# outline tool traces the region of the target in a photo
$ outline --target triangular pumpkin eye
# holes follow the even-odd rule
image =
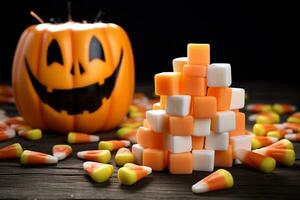
[[[102,60],[105,61],[105,57],[102,45],[98,39],[94,36],[93,36],[90,42],[89,51],[89,60],[92,61],[92,60],[97,58]]]
[[[62,65],[63,65],[63,60],[61,52],[61,50],[57,41],[58,40],[53,39],[50,44],[48,48],[47,55],[47,64],[48,66],[52,64],[54,62],[56,62]]]

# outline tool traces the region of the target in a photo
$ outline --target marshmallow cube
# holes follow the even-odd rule
[[[143,159],[143,154],[144,148],[140,145],[138,144],[134,144],[132,147],[132,153],[135,159],[134,159],[136,164],[141,165],[142,165]]]
[[[187,116],[189,113],[190,112],[191,96],[187,95],[175,95],[171,96],[168,96],[166,102],[166,113],[173,116]]]
[[[224,63],[215,63],[208,66],[207,77],[207,86],[210,87],[228,87],[230,86],[232,82],[231,75],[231,68],[230,64]]]
[[[241,135],[237,136],[234,136],[230,137],[230,143],[232,144],[233,148],[233,156],[235,159],[235,154],[240,150],[238,149],[243,149],[249,151],[251,151],[252,137],[251,135]]]
[[[244,107],[245,101],[245,90],[241,88],[231,88],[232,91],[231,96],[230,108],[231,110],[234,109],[240,109]]]
[[[175,153],[181,153],[188,152],[192,150],[192,137],[190,136],[177,136],[167,135],[165,136],[165,140],[166,148],[170,151],[168,152]]]
[[[191,135],[196,136],[206,136],[210,134],[211,120],[210,118],[195,118],[194,121],[193,134]]]
[[[221,133],[212,133],[208,136],[206,136],[205,145],[205,149],[217,150],[226,151],[228,149],[229,139],[229,134],[228,132],[225,132]]]
[[[212,131],[219,133],[230,131],[232,131],[236,129],[236,126],[235,121],[236,123],[235,116],[235,112],[231,111],[224,111],[222,112],[217,112],[216,116],[212,118],[212,122],[211,120],[212,125],[211,127]]]
[[[158,133],[167,132],[168,130],[169,120],[168,116],[164,110],[150,110],[146,112],[146,118],[148,123],[150,127],[153,131]]]
[[[215,154],[214,150],[194,150],[192,151],[193,161],[193,170],[200,171],[208,171],[210,172],[214,170],[214,166]]]
[[[180,57],[176,58],[172,60],[173,70],[174,72],[178,72],[182,73],[183,71],[183,67],[186,63],[187,65],[187,59],[188,61],[187,57]]]

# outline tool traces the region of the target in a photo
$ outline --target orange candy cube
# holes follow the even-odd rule
[[[217,111],[224,111],[229,110],[231,101],[231,94],[232,92],[230,88],[222,87],[210,87],[207,92],[207,96],[212,96],[216,97],[217,103]]]
[[[181,73],[175,72],[161,72],[163,73],[156,74],[154,78],[155,78],[155,94],[158,95],[175,95],[179,93],[181,76]]]
[[[206,96],[207,88],[207,83],[206,78],[201,77],[189,76],[183,75],[182,78],[182,86],[181,90],[182,94],[196,96]]]
[[[143,165],[146,166],[153,168],[151,169],[157,171],[161,171],[165,169],[167,167],[168,163],[168,151],[161,149],[157,149],[147,148],[149,149],[145,149],[143,153]]]
[[[189,152],[185,153],[175,153],[177,154],[170,153],[169,158],[169,170],[171,174],[191,174],[193,169],[193,166],[192,161],[193,163],[192,154]]]
[[[193,100],[193,112],[195,117],[198,118],[210,118],[215,116],[217,111],[217,102],[215,97],[213,96],[207,96],[203,97],[194,97]]]
[[[229,145],[227,150],[225,151],[215,151],[215,167],[232,167],[233,161],[233,154],[232,145]]]
[[[205,137],[203,136],[192,136],[192,150],[202,150],[204,147]]]
[[[235,111],[235,114],[236,118],[235,116],[236,123],[235,121],[236,127],[237,128],[233,131],[231,131],[229,132],[230,136],[244,135],[245,133],[245,114],[241,112],[237,111]]]
[[[183,70],[183,74],[187,76],[202,77],[206,77],[207,75],[207,66],[203,65],[194,65],[186,64],[185,66],[184,64]]]
[[[192,44],[188,44],[187,50],[188,60],[188,64],[195,65],[206,65],[206,66],[210,64],[210,45],[208,44],[196,44],[190,43]]]
[[[169,117],[170,133],[172,135],[184,136],[188,136],[192,135],[193,129],[193,117],[189,115],[185,117],[181,117],[171,116]]]
[[[141,145],[142,147],[147,148],[163,148],[164,145],[163,140],[163,134],[154,132],[151,129],[143,127],[139,127],[137,133],[137,143]]]

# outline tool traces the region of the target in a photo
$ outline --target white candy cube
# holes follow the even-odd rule
[[[187,116],[189,113],[190,112],[191,96],[187,95],[174,95],[172,96],[168,96],[166,102],[166,113],[173,116]]]
[[[169,152],[174,153],[179,153],[190,152],[192,149],[192,140],[191,136],[178,136],[166,135],[165,141],[166,147],[169,151]]]
[[[174,59],[173,59],[172,63],[173,67],[173,71],[176,72],[181,72],[182,74],[183,70],[183,67],[186,63],[187,65],[187,59],[188,61],[187,57],[179,57]]]
[[[231,96],[230,109],[240,109],[244,107],[245,101],[245,90],[241,88],[231,88],[232,93]]]
[[[195,118],[194,121],[193,136],[206,136],[210,134],[211,120],[210,118],[202,118],[204,119],[199,118]]]
[[[143,157],[143,153],[144,149],[141,145],[137,144],[134,144],[132,147],[132,153],[135,159],[135,163],[139,165],[142,165]]]
[[[216,116],[212,118],[212,124],[211,128],[213,132],[221,133],[222,132],[232,131],[236,129],[235,118],[235,112],[231,111],[225,111],[221,112],[217,112]]]
[[[224,63],[213,63],[215,64],[211,64],[208,66],[207,77],[207,86],[210,87],[228,87],[230,86],[232,82],[231,75],[231,68],[230,64]]]
[[[214,163],[215,151],[213,150],[194,150],[192,151],[193,163],[193,170],[200,171],[208,171],[210,172],[214,170]]]
[[[228,132],[225,132],[221,133],[212,133],[208,136],[206,136],[205,143],[205,149],[218,150],[224,151],[228,149],[229,141],[229,134]]]
[[[168,131],[168,116],[164,110],[150,110],[146,112],[146,117],[148,124],[153,131],[156,132],[160,133]]]
[[[241,149],[248,150],[246,151],[251,151],[252,137],[254,136],[250,135],[240,135],[238,136],[234,136],[230,137],[231,144],[233,145],[233,155],[235,155],[238,150]]]

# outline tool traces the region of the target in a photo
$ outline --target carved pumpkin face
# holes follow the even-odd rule
[[[132,98],[134,87],[134,68],[133,57],[130,42],[124,30],[120,27],[114,24],[94,23],[96,24],[84,24],[70,22],[63,24],[41,24],[36,26],[32,26],[25,30],[21,37],[15,54],[13,66],[13,85],[17,106],[19,111],[26,121],[35,127],[52,130],[59,132],[78,131],[91,132],[108,130],[114,127],[122,120],[128,109]]]

